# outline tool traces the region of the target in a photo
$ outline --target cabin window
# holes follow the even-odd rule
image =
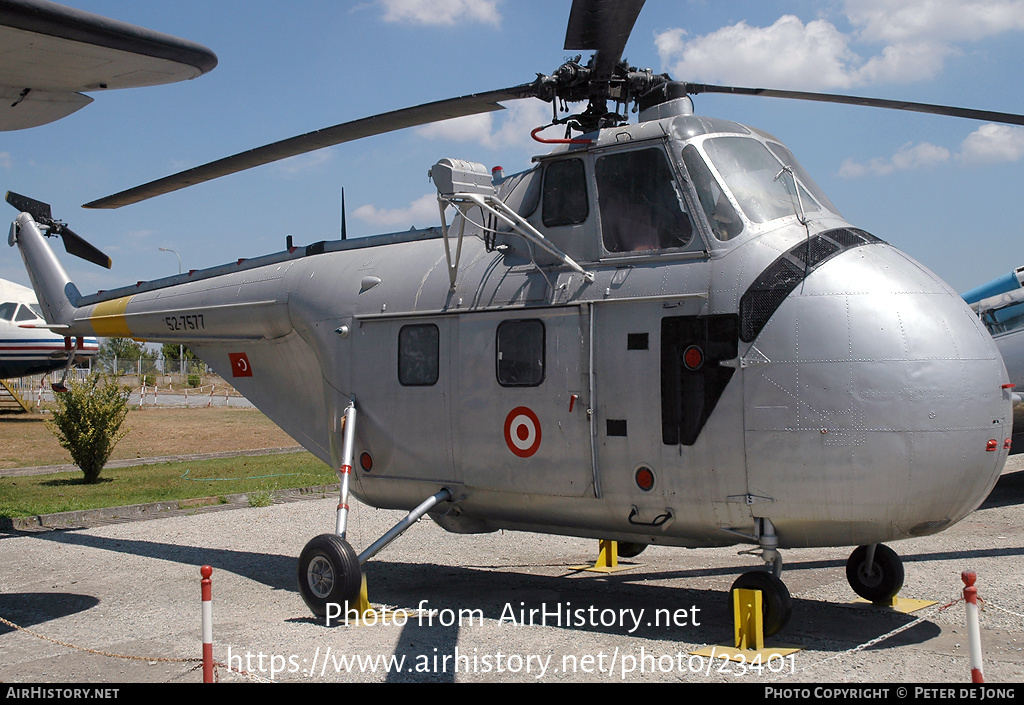
[[[507,387],[521,387],[538,386],[543,382],[545,371],[545,329],[542,321],[534,319],[514,320],[502,322],[497,328],[496,355],[496,372],[499,385]]]
[[[549,163],[544,176],[542,219],[545,226],[552,227],[578,224],[586,220],[589,210],[584,164],[581,159],[565,159]]]
[[[682,155],[684,163],[714,237],[720,241],[727,241],[737,236],[743,229],[743,224],[722,188],[705,163],[694,145],[687,145],[683,150]]]
[[[429,386],[437,383],[439,376],[439,332],[437,326],[432,324],[405,325],[399,331],[398,354],[398,368],[399,382],[404,386]]]
[[[683,247],[689,243],[693,235],[691,222],[681,203],[665,153],[656,147],[604,155],[597,160],[595,173],[597,181],[603,238],[606,251],[616,253]]]
[[[0,320],[13,321],[15,311],[19,305],[17,303],[9,302],[0,304]]]

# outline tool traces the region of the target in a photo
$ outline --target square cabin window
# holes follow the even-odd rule
[[[543,382],[545,370],[545,331],[543,323],[538,319],[505,321],[499,325],[497,331],[497,380],[502,387],[521,387],[538,386]]]
[[[398,370],[399,382],[404,386],[430,386],[437,383],[439,376],[439,334],[437,326],[432,324],[405,325],[399,330],[398,353]]]
[[[547,165],[544,176],[542,218],[544,225],[550,227],[573,225],[584,222],[587,218],[589,210],[587,194],[587,185],[583,161],[577,158],[554,161]]]

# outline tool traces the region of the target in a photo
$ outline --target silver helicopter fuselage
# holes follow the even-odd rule
[[[781,547],[862,545],[935,533],[963,518],[982,502],[1002,472],[1011,433],[1011,396],[1002,360],[985,328],[954,290],[909,256],[845,221],[776,139],[750,128],[717,119],[678,115],[600,131],[543,157],[527,172],[498,180],[494,196],[551,245],[546,249],[485,209],[465,207],[449,227],[323,243],[91,296],[79,296],[27,213],[12,228],[49,322],[67,324],[71,335],[123,336],[187,345],[305,448],[337,469],[342,464],[340,418],[353,398],[358,412],[352,492],[371,506],[408,509],[445,487],[454,498],[431,516],[450,532],[511,529],[693,547],[753,541],[757,519],[771,519]]]

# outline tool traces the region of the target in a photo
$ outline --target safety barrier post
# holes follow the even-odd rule
[[[965,586],[963,593],[966,609],[967,627],[971,665],[971,675],[972,683],[983,683],[981,643],[980,638],[980,629],[977,598],[977,589],[974,585],[977,577],[974,571],[963,571],[961,576]]]
[[[213,683],[213,655],[212,632],[212,567],[208,565],[203,565],[200,571],[202,577],[201,584],[202,601],[203,679],[203,683]]]

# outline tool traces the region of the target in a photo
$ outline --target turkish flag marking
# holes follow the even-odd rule
[[[231,364],[233,377],[252,377],[253,375],[251,366],[245,353],[229,353],[229,357]]]

